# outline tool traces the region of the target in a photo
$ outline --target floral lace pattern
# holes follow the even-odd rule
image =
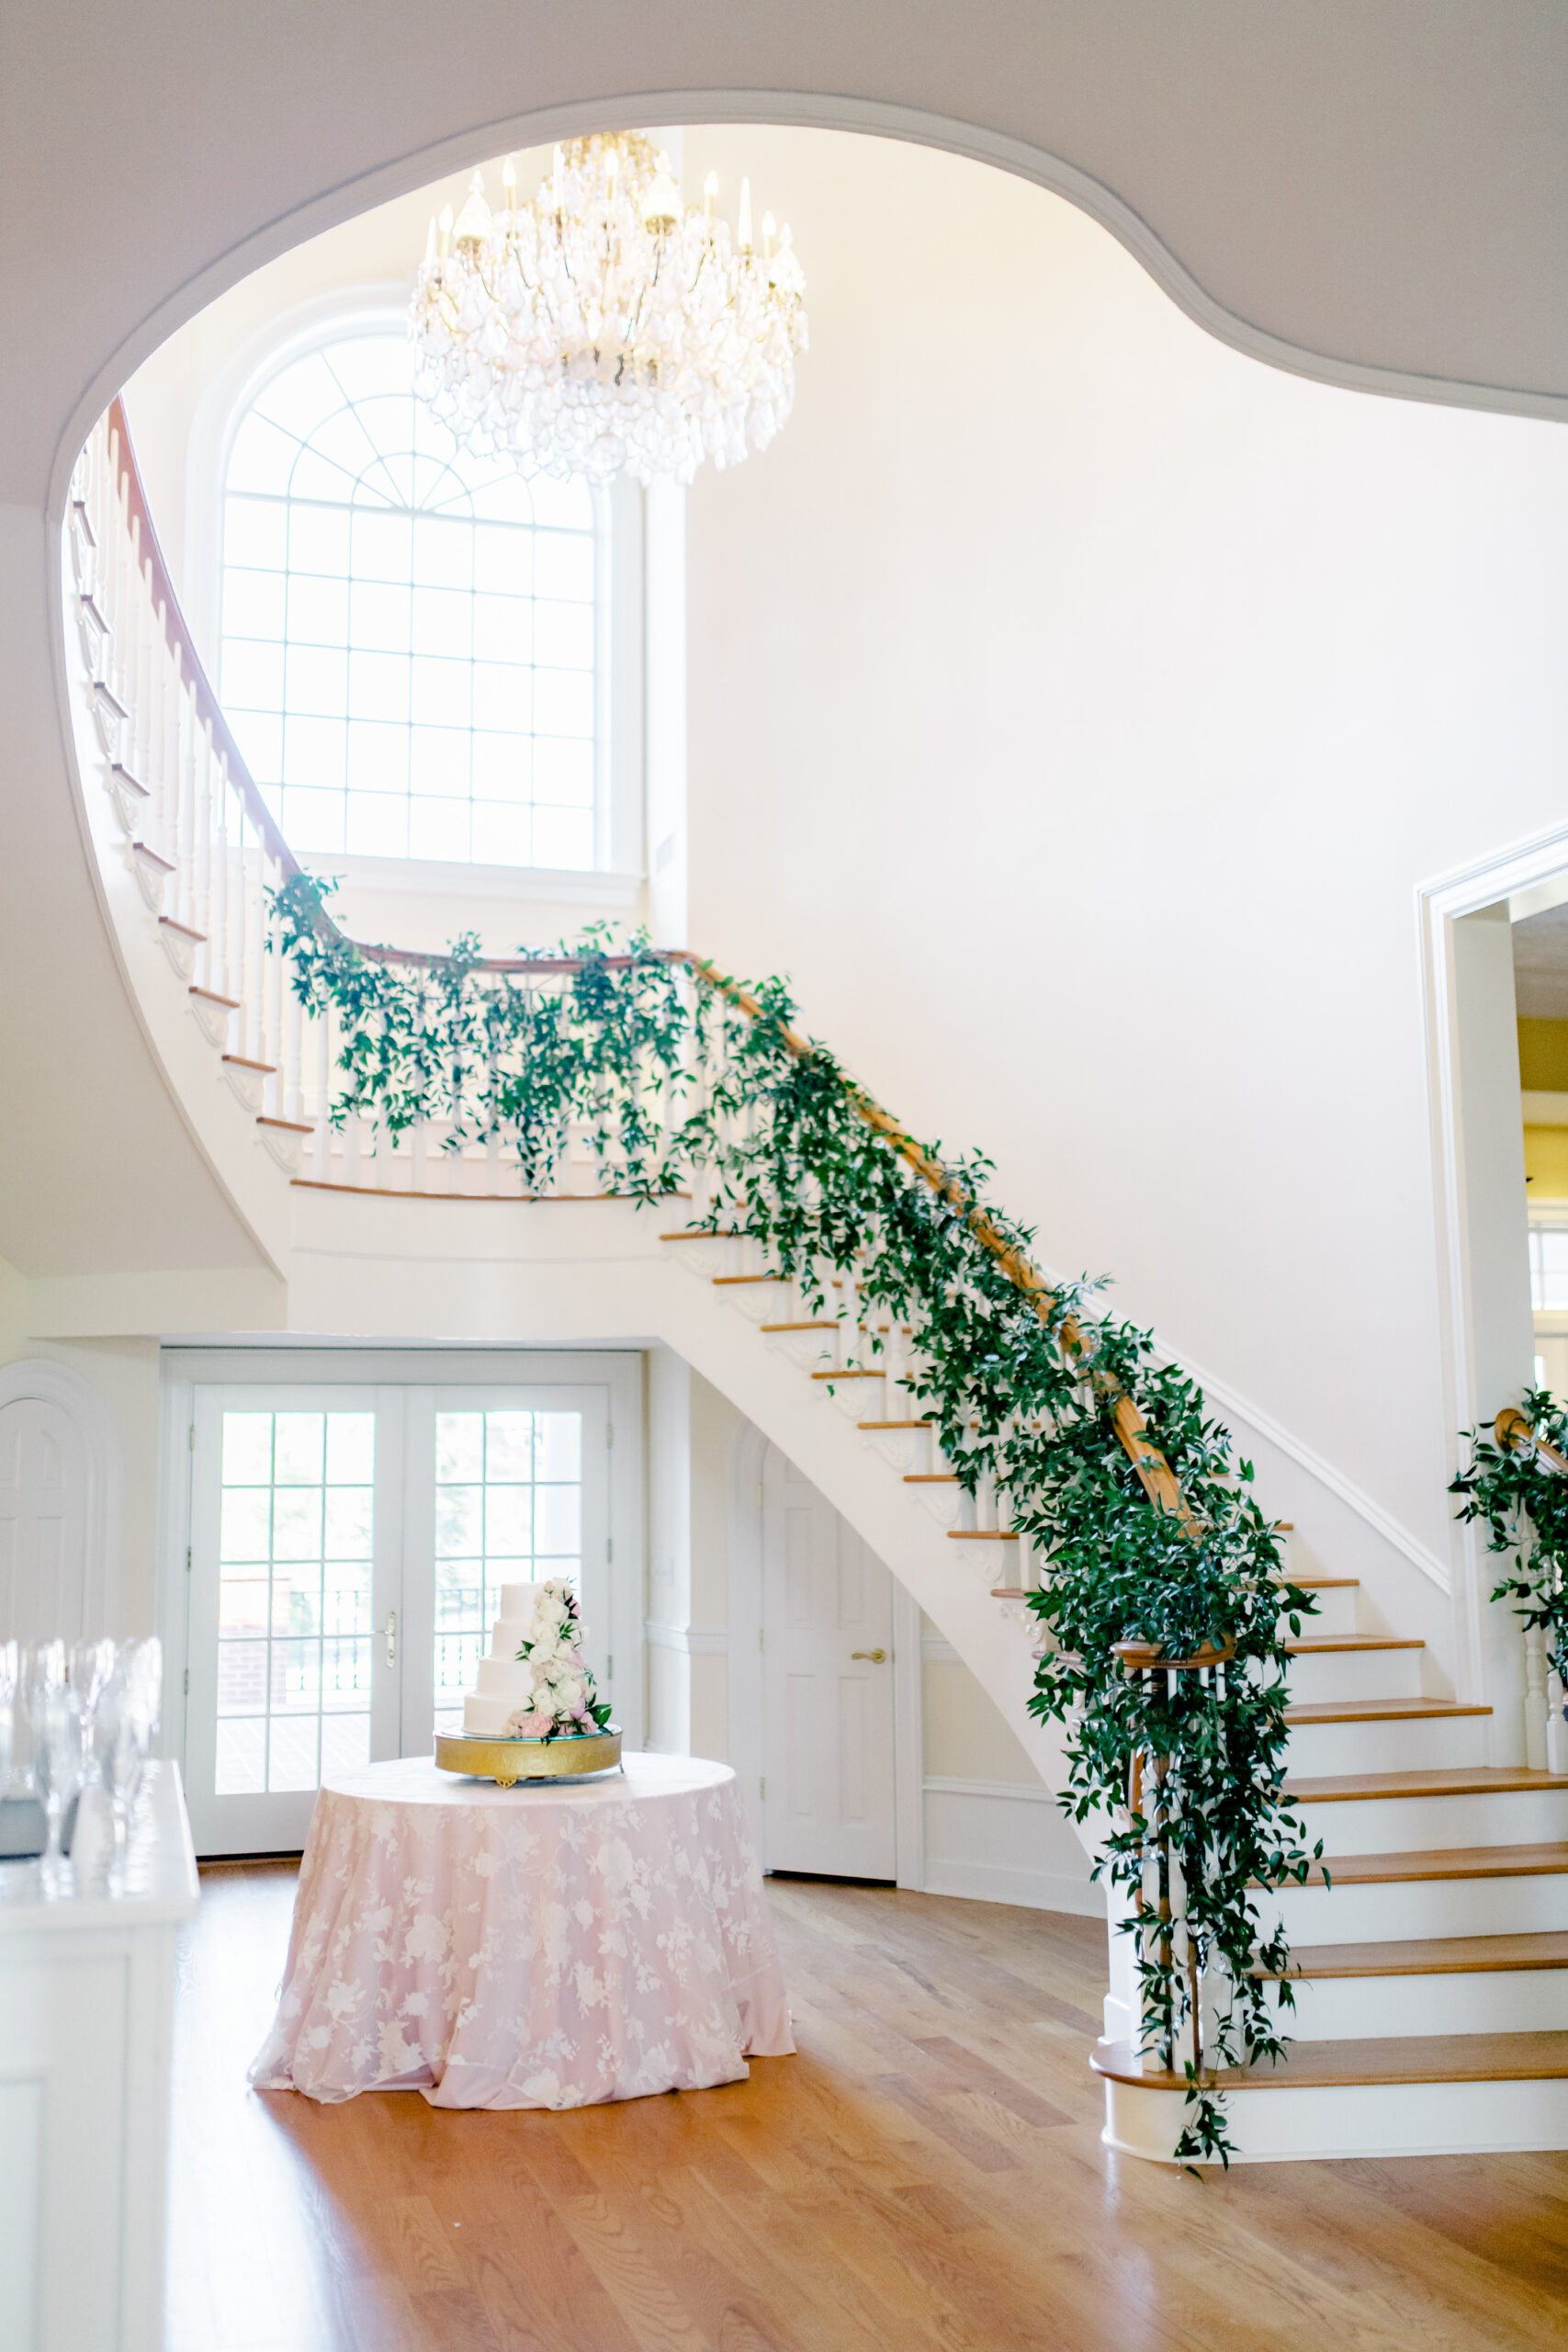
[[[788,2010],[759,1871],[729,1767],[696,1759],[631,1753],[622,1774],[593,1781],[498,1787],[443,1773],[427,1758],[406,1758],[334,1776],[322,1785],[310,1826],[277,2015],[249,2077],[261,2089],[294,2088],[321,2101],[341,2101],[367,2089],[419,2089],[434,2106],[561,2109],[744,2079],[747,2054],[783,2055],[794,2051]]]

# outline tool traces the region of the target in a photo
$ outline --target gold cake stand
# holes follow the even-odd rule
[[[595,1773],[620,1766],[622,1733],[613,1724],[602,1732],[553,1738],[479,1738],[436,1734],[434,1760],[441,1770],[494,1781],[501,1788],[510,1788],[522,1779],[557,1779]]]

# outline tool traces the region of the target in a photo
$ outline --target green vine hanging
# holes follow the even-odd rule
[[[1070,1783],[1059,1801],[1075,1820],[1101,1825],[1100,1873],[1135,1903],[1157,1875],[1173,1905],[1168,1935],[1137,1928],[1145,2047],[1186,2081],[1189,2106],[1179,2156],[1229,2161],[1222,2070],[1279,2058],[1292,1992],[1283,1929],[1259,1937],[1258,1888],[1304,1881],[1317,1858],[1283,1793],[1288,1636],[1316,1606],[1308,1593],[1283,1581],[1277,1536],[1251,1494],[1253,1473],[1185,1373],[1156,1362],[1149,1334],[1092,1308],[1099,1283],[1029,1290],[1014,1277],[1034,1238],[986,1201],[989,1161],[916,1152],[940,1172],[934,1188],[911,1172],[909,1141],[881,1121],[826,1048],[793,1038],[785,985],[764,981],[742,1011],[734,984],[705,970],[694,980],[640,938],[617,956],[599,929],[557,955],[575,960],[558,989],[483,967],[473,938],[424,964],[372,959],[326,918],[322,886],[302,874],[283,884],[272,901],[297,996],[312,1013],[335,1012],[342,1085],[331,1118],[375,1117],[395,1136],[425,1120],[449,1120],[454,1144],[499,1137],[520,1163],[525,1192],[547,1190],[573,1126],[586,1127],[602,1189],[649,1204],[702,1180],[701,1228],[750,1235],[815,1316],[837,1315],[861,1361],[881,1352],[878,1321],[914,1335],[906,1386],[968,1493],[992,1481],[1011,1526],[1032,1538],[1043,1582],[1029,1597],[1044,1638],[1030,1709],[1065,1725]],[[1181,1487],[1185,1519],[1145,1492],[1112,1418],[1129,1396]],[[1124,1672],[1113,1646],[1133,1640],[1182,1660],[1213,1644],[1229,1654],[1215,1675]],[[1194,2055],[1194,1992],[1206,1971],[1226,1990],[1200,2057]],[[1134,1758],[1148,1759],[1136,1804],[1128,1804]]]
[[[1527,1630],[1544,1633],[1550,1664],[1568,1687],[1568,1476],[1558,1464],[1568,1460],[1568,1413],[1545,1388],[1526,1391],[1519,1409],[1499,1416],[1499,1426],[1483,1427],[1461,1433],[1471,1451],[1469,1464],[1452,1479],[1450,1491],[1465,1498],[1458,1518],[1485,1524],[1490,1551],[1511,1555],[1511,1565],[1491,1591],[1492,1600],[1511,1600]]]

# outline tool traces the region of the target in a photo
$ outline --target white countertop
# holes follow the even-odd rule
[[[100,1894],[45,1899],[39,1891],[38,1861],[0,1862],[0,1936],[150,1927],[180,1922],[194,1917],[199,1902],[197,1873],[177,1764],[166,1759],[149,1764],[147,1789],[140,1810],[143,1818],[132,1841],[129,1892],[117,1897]]]

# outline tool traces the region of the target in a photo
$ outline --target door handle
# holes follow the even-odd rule
[[[852,1659],[863,1659],[875,1663],[885,1662],[886,1653],[881,1646],[869,1650],[856,1650],[852,1653]]]
[[[387,1617],[385,1629],[386,1649],[386,1660],[389,1666],[396,1664],[397,1647],[397,1611],[389,1611]]]

